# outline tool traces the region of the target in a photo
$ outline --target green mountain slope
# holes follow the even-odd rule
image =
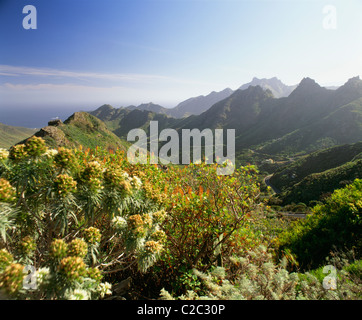
[[[285,166],[276,171],[269,181],[279,189],[283,190],[299,182],[310,174],[322,172],[342,165],[348,162],[356,160],[362,151],[362,142],[353,144],[343,145],[334,147],[311,153],[311,154],[300,158],[292,163]]]
[[[351,183],[356,179],[362,179],[362,160],[348,162],[338,167],[334,168],[318,173],[314,173],[309,175],[291,187],[287,189],[277,196],[282,200],[282,204],[298,203],[302,202],[308,204],[314,201],[319,201],[323,200],[333,192],[334,190],[342,188]]]
[[[35,134],[35,136],[42,137],[49,146],[56,147],[62,146],[71,147],[76,147],[80,145],[87,148],[96,148],[97,146],[102,148],[114,150],[118,149],[127,150],[128,143],[120,139],[108,129],[104,122],[93,116],[85,112],[76,112],[63,123],[59,122],[52,125],[49,125],[43,128]]]
[[[13,145],[33,135],[36,131],[35,129],[31,129],[22,127],[16,127],[7,125],[0,123],[0,148],[4,148],[7,149],[11,147]]]
[[[207,128],[214,129],[218,128],[229,129],[235,129],[239,132],[235,134],[241,133],[257,123],[258,118],[263,106],[267,105],[267,103],[272,103],[273,97],[272,93],[268,90],[264,91],[260,86],[251,86],[244,90],[237,90],[229,97],[217,103],[200,115],[187,118],[177,124],[179,128],[186,128],[191,129],[195,128],[202,129]]]
[[[274,141],[269,142],[259,149],[263,152],[273,154],[289,153],[296,154],[302,152],[309,152],[336,145],[347,143],[353,143],[362,140],[362,98],[340,107],[333,111],[325,117],[318,119],[310,124],[297,129]]]
[[[322,150],[300,158],[294,162],[283,167],[276,171],[270,179],[271,184],[282,191],[277,197],[283,200],[284,204],[295,202],[308,202],[314,200],[320,200],[323,194],[332,192],[357,178],[362,178],[362,142],[358,143],[338,146]]]

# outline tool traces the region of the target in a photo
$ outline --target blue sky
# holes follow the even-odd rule
[[[150,0],[0,0],[0,118],[6,112],[28,108],[80,108],[91,110],[107,102],[117,107],[152,101],[170,108],[190,97],[222,90],[227,87],[235,89],[255,77],[268,78],[275,76],[290,85],[299,83],[303,77],[311,77],[322,85],[341,85],[351,77],[362,74],[362,0]],[[24,30],[22,23],[25,16],[22,12],[23,7],[30,4],[37,8],[37,30]],[[329,4],[336,9],[336,28],[327,29],[322,25],[328,15],[322,11]]]

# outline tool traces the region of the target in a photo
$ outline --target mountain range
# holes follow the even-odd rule
[[[166,113],[164,107],[153,104],[143,104],[137,107],[115,108],[106,104],[90,112],[76,112],[63,122],[59,120],[53,121],[34,134],[44,138],[51,147],[64,146],[74,147],[81,145],[91,148],[98,146],[108,149],[126,149],[131,144],[125,140],[130,129],[140,128],[148,132],[151,119],[158,122],[159,131],[169,127],[180,132],[184,129],[235,129],[236,137],[236,153],[237,165],[249,163],[254,163],[274,174],[270,179],[271,183],[281,190],[280,198],[286,203],[295,201],[298,197],[304,201],[317,200],[323,192],[329,192],[341,183],[362,175],[360,153],[362,137],[362,82],[359,77],[354,77],[338,88],[330,89],[321,86],[310,78],[305,78],[294,88],[284,85],[277,79],[256,79],[235,91],[225,90],[221,92],[189,99],[180,104],[178,110],[184,112],[194,103],[214,99],[219,100],[200,114],[194,114],[187,117],[173,117]],[[21,131],[23,135],[17,135],[19,129],[0,127],[3,146],[7,147],[34,133],[34,131]],[[307,196],[303,188],[314,190],[312,195]],[[13,138],[6,136],[5,132],[14,132]],[[272,164],[264,167],[265,160]],[[323,186],[320,190],[311,186]],[[251,85],[258,82],[262,85]]]
[[[218,92],[214,91],[205,96],[203,95],[190,98],[180,103],[176,106],[172,108],[166,108],[160,105],[152,103],[146,103],[136,106],[132,105],[124,108],[131,111],[136,110],[145,111],[149,111],[165,115],[176,118],[184,118],[193,115],[199,115],[207,110],[216,103],[230,96],[235,91],[229,88],[225,88],[224,90]],[[276,98],[288,96],[296,87],[296,85],[292,86],[285,85],[282,81],[275,77],[269,79],[265,78],[259,79],[254,77],[251,82],[245,84],[239,87],[240,91],[246,89],[250,86],[259,86],[264,89],[269,89]]]
[[[142,104],[138,106],[131,105],[125,108],[130,111],[136,110],[143,111],[149,111],[157,113],[164,114],[171,117],[178,118],[182,118],[186,117],[190,115],[198,115],[210,108],[214,104],[219,101],[231,95],[234,91],[229,88],[227,88],[219,92],[214,91],[207,95],[206,96],[202,95],[195,97],[190,98],[180,103],[173,108],[166,108],[159,105],[151,102]]]
[[[245,149],[250,148],[269,155],[298,155],[341,144],[359,142],[362,138],[362,82],[358,77],[350,79],[342,86],[335,90],[326,89],[309,78],[304,78],[292,92],[286,97],[276,98],[270,89],[265,90],[260,86],[248,86],[247,90],[238,89],[226,98],[218,102],[201,114],[179,119],[173,118],[161,113],[157,113],[147,110],[121,108],[115,109],[109,105],[105,105],[90,113],[106,123],[107,125],[118,137],[125,139],[129,130],[133,128],[142,128],[147,131],[150,120],[157,120],[160,128],[172,128],[177,130],[197,128],[201,130],[207,128],[236,129],[236,145],[237,153]]]

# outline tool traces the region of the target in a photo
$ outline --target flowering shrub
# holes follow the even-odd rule
[[[27,155],[27,153],[25,149],[25,145],[21,144],[20,145],[16,145],[11,148],[9,154],[9,158],[14,161],[20,161],[26,157]]]
[[[93,299],[102,298],[111,293],[110,283],[102,282],[105,276],[119,272],[125,268],[136,266],[138,270],[144,272],[158,260],[165,240],[159,225],[162,219],[156,215],[153,219],[153,212],[160,212],[160,204],[147,197],[140,174],[139,168],[131,167],[121,153],[106,153],[101,150],[95,151],[88,150],[59,148],[58,150],[48,149],[41,138],[33,137],[23,144],[12,147],[9,152],[2,149],[0,153],[0,233],[2,237],[0,244],[0,290],[9,296],[17,298],[49,299]],[[36,288],[30,291],[23,287],[23,281],[26,276],[23,270],[26,265],[36,265]]]
[[[257,170],[254,166],[241,167],[231,175],[217,176],[217,165],[197,164],[193,164],[182,169],[175,169],[169,172],[169,183],[166,185],[168,196],[161,200],[167,212],[167,216],[161,210],[153,215],[164,222],[162,226],[167,238],[167,242],[165,246],[165,253],[162,258],[162,269],[164,273],[169,275],[170,286],[180,293],[185,290],[184,282],[180,281],[191,269],[195,268],[205,271],[215,264],[224,265],[233,251],[238,251],[242,247],[249,247],[244,237],[253,213],[262,209],[262,204],[258,197],[260,192],[257,182]]]

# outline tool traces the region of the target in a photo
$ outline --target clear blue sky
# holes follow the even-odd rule
[[[110,103],[116,107],[153,101],[169,108],[190,97],[228,88],[235,89],[255,77],[268,78],[275,76],[290,85],[299,83],[303,77],[311,77],[322,85],[341,85],[351,77],[362,74],[362,0],[354,0],[163,0],[0,0],[0,111],[39,106],[93,109],[104,103]],[[22,23],[24,16],[22,8],[29,3],[37,8],[37,30],[24,30]],[[333,5],[336,10],[336,29],[327,29],[322,26],[327,15],[322,12],[326,5]]]

